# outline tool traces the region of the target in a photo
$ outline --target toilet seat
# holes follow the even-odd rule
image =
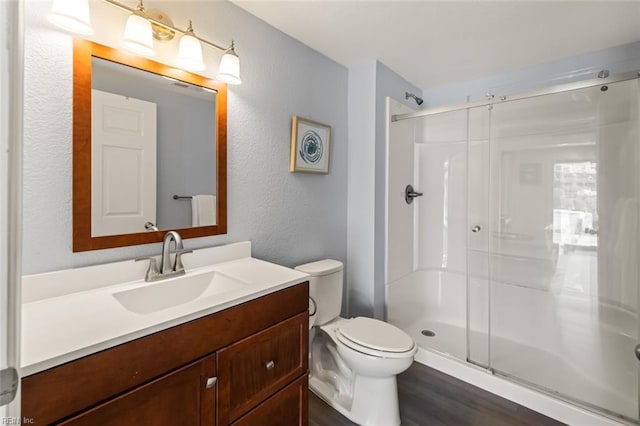
[[[342,320],[338,325],[335,336],[341,343],[359,352],[378,357],[385,358],[403,358],[413,354],[415,347],[415,343],[412,338],[401,330],[394,326],[385,322],[365,317],[357,317],[349,320]]]

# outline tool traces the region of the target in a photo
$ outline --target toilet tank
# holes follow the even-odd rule
[[[343,264],[335,260],[328,259],[309,263],[295,267],[296,270],[309,274],[309,289],[310,297],[315,300],[317,309],[315,325],[324,325],[340,315],[342,302],[343,286]]]

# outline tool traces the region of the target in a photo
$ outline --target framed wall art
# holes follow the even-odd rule
[[[310,120],[297,116],[293,116],[292,121],[291,151],[290,160],[290,172],[299,172],[318,173],[325,174],[329,173],[330,144],[331,134],[331,127],[327,125]]]

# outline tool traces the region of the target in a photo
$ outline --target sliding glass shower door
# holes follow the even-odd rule
[[[490,196],[491,168],[489,168],[491,148],[490,141],[491,119],[491,106],[481,106],[468,109],[468,195],[467,199],[468,207],[468,237],[467,244],[468,248],[467,263],[467,361],[483,367],[489,367],[490,349],[490,267],[489,246],[491,242],[488,237],[491,233],[490,212]]]
[[[618,416],[638,420],[638,362],[634,350],[638,340],[638,301],[640,158],[638,127],[638,81],[629,81],[523,99],[469,110],[468,359],[500,374]]]

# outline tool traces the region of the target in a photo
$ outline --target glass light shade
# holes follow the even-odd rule
[[[150,22],[141,15],[134,13],[127,20],[124,34],[122,42],[123,47],[133,53],[145,56],[154,56],[152,27]]]
[[[220,63],[218,74],[216,75],[216,79],[225,83],[233,85],[237,85],[241,84],[241,81],[239,73],[239,69],[240,65],[238,56],[230,52],[226,52],[223,56]]]
[[[94,34],[94,30],[91,25],[90,18],[90,13],[88,0],[54,0],[51,11],[47,17],[47,21],[60,28],[75,34],[84,35],[89,35]]]
[[[205,69],[205,65],[203,61],[201,42],[193,36],[188,33],[183,35],[180,41],[177,61],[177,65],[182,68],[189,71],[200,71]]]

